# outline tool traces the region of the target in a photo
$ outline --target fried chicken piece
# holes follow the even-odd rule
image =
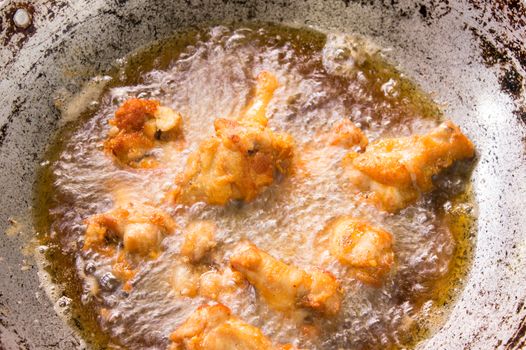
[[[364,153],[350,153],[344,162],[350,182],[357,190],[367,192],[370,199],[386,211],[394,212],[407,206],[419,198],[420,193],[433,190],[432,177],[458,160],[467,159],[474,156],[474,148],[472,143],[452,121],[446,121],[426,134],[406,137],[378,140],[370,144]]]
[[[205,305],[200,307],[180,326],[169,336],[172,342],[170,349],[173,350],[269,350],[286,349],[279,347],[275,347],[267,337],[262,333],[260,329],[250,325],[231,315],[230,309],[220,303],[215,305]],[[288,345],[287,349],[293,349]]]
[[[349,216],[345,216],[337,219],[330,223],[326,229],[326,231],[329,236],[329,251],[332,256],[338,259],[341,264],[355,269],[358,278],[363,282],[375,285],[379,285],[383,276],[389,272],[394,262],[393,243],[392,235],[388,232],[372,225],[366,221],[353,218]]]
[[[128,281],[132,279],[135,275],[136,271],[133,265],[127,258],[126,260],[126,254],[121,250],[117,255],[116,259],[112,266],[112,271],[115,276],[119,279],[123,281]],[[127,286],[130,287],[132,286]]]
[[[249,201],[255,198],[262,190],[273,182],[277,172],[286,173],[292,157],[292,139],[288,135],[274,133],[270,130],[258,124],[222,119],[215,120],[216,136],[203,142],[197,151],[190,156],[183,176],[179,183],[179,191],[176,195],[176,200],[185,203],[193,203],[201,201],[211,204],[223,205],[230,200],[235,199]]]
[[[329,273],[314,269],[308,272],[282,262],[262,251],[252,244],[247,244],[231,256],[230,261],[233,268],[242,273],[257,290],[270,306],[277,310],[285,312],[295,312],[298,307],[314,310],[326,315],[335,315],[339,311],[342,297],[338,281]]]
[[[216,135],[202,142],[197,151],[190,155],[184,173],[178,178],[174,198],[179,203],[190,204],[201,201],[209,204],[224,205],[230,200],[239,200],[250,201],[272,183],[278,173],[287,174],[293,155],[293,141],[290,135],[274,132],[266,127],[267,120],[264,116],[264,111],[274,89],[266,89],[257,87],[255,101],[249,107],[244,117],[239,120],[223,119],[216,119],[214,123]],[[262,79],[265,85],[271,85],[269,73],[265,73],[266,78]]]
[[[265,115],[267,107],[273,96],[275,90],[279,87],[279,83],[276,77],[271,73],[267,71],[263,71],[258,76],[253,99],[245,109],[242,115],[242,119],[253,121],[264,126],[267,126],[268,121]]]
[[[189,259],[190,262],[195,263],[203,259],[208,252],[216,246],[215,236],[215,225],[209,221],[202,221],[198,222],[193,222],[187,226],[185,236],[184,242],[181,248],[181,254]]]
[[[143,158],[150,149],[154,147],[154,142],[146,137],[142,132],[132,132],[128,133],[124,132],[120,132],[114,136],[110,138],[106,141],[104,146],[107,152],[110,153],[123,164],[139,168],[150,168],[148,160],[144,160]]]
[[[368,143],[368,139],[367,138],[360,128],[357,127],[354,123],[347,119],[344,119],[334,125],[331,131],[330,144],[333,145],[344,146],[342,147],[351,148],[356,146],[361,150],[359,151],[364,151]]]
[[[116,111],[115,117],[108,122],[112,127],[109,132],[109,136],[104,145],[106,151],[114,156],[122,163],[134,167],[146,167],[152,162],[148,159],[144,159],[148,151],[155,146],[155,143],[159,141],[170,141],[176,139],[180,134],[182,127],[182,116],[170,108],[162,106],[161,107],[159,101],[133,98],[124,102],[122,106]]]
[[[186,263],[181,263],[174,266],[173,271],[171,271],[171,285],[173,290],[181,296],[192,297],[196,297],[199,293],[199,274],[195,267],[190,264]]]
[[[160,210],[147,205],[135,205],[131,204],[125,208],[117,208],[106,213],[94,215],[87,220],[87,227],[85,235],[84,249],[93,249],[101,251],[105,251],[112,250],[112,247],[122,241],[125,253],[129,253],[145,257],[148,256],[152,258],[157,256],[160,244],[165,235],[171,234],[174,230],[176,225],[172,218],[166,213]]]
[[[243,287],[246,282],[242,274],[227,267],[225,270],[221,272],[213,270],[207,272],[201,275],[199,281],[199,295],[215,300],[217,300],[226,294],[235,292],[238,289]]]
[[[242,274],[229,268],[224,269],[223,271],[213,270],[207,270],[205,266],[196,266],[189,263],[182,262],[177,264],[172,268],[171,275],[169,282],[173,290],[179,295],[189,297],[194,297],[199,296],[208,298],[213,300],[220,301],[226,296],[231,294],[248,285]]]

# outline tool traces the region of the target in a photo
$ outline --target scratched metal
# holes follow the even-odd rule
[[[422,349],[523,349],[526,345],[526,158],[526,116],[524,82],[526,63],[526,10],[523,2],[516,0],[431,0],[289,1],[209,0],[205,1],[77,0],[4,1],[0,1],[0,255],[0,349],[79,349],[84,347],[74,328],[67,326],[55,313],[53,305],[41,287],[35,260],[24,250],[33,235],[31,218],[32,186],[41,155],[59,125],[59,112],[54,108],[53,95],[64,89],[74,94],[89,77],[110,68],[116,59],[153,40],[165,37],[180,28],[206,22],[254,19],[314,26],[322,29],[365,34],[382,46],[392,48],[388,57],[426,90],[435,92],[436,100],[445,105],[446,114],[459,123],[476,144],[479,158],[473,178],[479,216],[475,259],[464,288],[461,292],[445,325],[429,339],[417,346]],[[19,7],[27,10],[32,23],[23,28],[16,26],[12,17]],[[22,233],[4,236],[9,217],[22,221]]]

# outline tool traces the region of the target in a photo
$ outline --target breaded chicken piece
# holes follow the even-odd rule
[[[472,143],[452,121],[446,121],[426,134],[407,137],[384,139],[372,142],[364,153],[351,153],[344,162],[348,176],[352,185],[359,191],[367,192],[368,197],[386,211],[394,212],[405,207],[415,201],[422,192],[427,192],[433,189],[432,177],[458,160],[472,158],[474,154],[474,148]]]
[[[271,307],[282,312],[294,312],[299,308],[305,308],[314,310],[326,315],[335,315],[339,311],[342,297],[339,284],[335,278],[329,273],[314,269],[308,272],[282,262],[274,258],[251,244],[246,244],[231,256],[230,261],[233,268],[244,275]]]
[[[231,315],[231,311],[225,306],[221,304],[201,306],[180,326],[169,336],[172,342],[170,349],[173,350],[264,350],[293,349],[289,346],[284,348],[273,346],[271,342],[258,328],[254,327]]]
[[[159,101],[133,98],[126,101],[117,110],[114,118],[108,122],[112,127],[109,132],[109,136],[104,145],[106,151],[111,154],[122,163],[134,167],[147,167],[149,163],[148,159],[144,159],[148,151],[155,146],[155,143],[161,141],[170,141],[175,139],[180,135],[182,128],[182,116],[170,108],[162,106],[161,107]]]
[[[332,256],[338,259],[340,263],[354,269],[358,278],[363,282],[375,285],[379,285],[383,276],[389,272],[394,262],[393,243],[392,235],[388,232],[380,228],[374,226],[364,220],[360,220],[349,216],[345,216],[336,219],[328,225],[325,231],[329,236],[329,251]]]
[[[181,254],[189,259],[189,262],[196,263],[203,259],[208,252],[216,246],[215,235],[215,231],[216,229],[214,223],[209,221],[191,222],[186,228],[185,237],[181,250]]]
[[[279,87],[279,83],[276,77],[271,73],[267,71],[263,71],[258,75],[254,95],[251,101],[242,114],[241,118],[247,121],[252,121],[263,126],[267,125],[268,121],[265,115],[266,113],[267,107],[273,96],[275,90]]]
[[[121,163],[136,168],[149,168],[151,164],[150,159],[144,159],[145,156],[150,149],[154,147],[154,141],[148,138],[141,132],[118,132],[114,137],[110,137],[105,143],[104,146],[106,151],[111,154]]]
[[[178,186],[174,196],[177,202],[189,204],[201,201],[211,204],[223,205],[233,199],[248,201],[252,200],[267,186],[273,182],[277,172],[286,173],[292,157],[293,149],[291,136],[274,133],[269,129],[258,124],[222,119],[215,120],[216,136],[205,141],[200,145],[198,150],[189,157],[183,176],[178,181]]]
[[[262,87],[257,87],[255,99],[240,120],[222,119],[216,119],[214,123],[216,135],[202,142],[197,151],[190,155],[184,172],[177,180],[174,198],[178,203],[191,204],[202,201],[209,204],[224,205],[230,200],[239,200],[250,201],[274,181],[278,173],[287,174],[293,155],[293,142],[292,137],[286,134],[276,133],[267,128],[267,120],[264,115],[264,111],[272,94],[273,89],[266,90]],[[271,74],[265,72],[263,82],[268,89]]]
[[[113,250],[115,245],[122,241],[124,252],[146,257],[156,257],[159,251],[159,247],[163,237],[170,234],[175,230],[176,225],[172,218],[166,213],[160,210],[147,205],[135,205],[131,204],[124,208],[119,207],[106,213],[94,215],[87,220],[87,228],[85,234],[84,249],[93,249],[101,251]]]
[[[242,274],[229,268],[227,268],[222,271],[207,269],[204,265],[196,266],[189,263],[182,262],[174,265],[171,271],[171,277],[169,281],[173,291],[182,296],[193,297],[199,296],[208,298],[213,300],[220,301],[225,297],[232,294],[248,285]]]
[[[333,145],[344,146],[342,147],[351,148],[356,146],[361,150],[359,151],[364,151],[368,143],[368,139],[367,138],[360,128],[357,127],[354,123],[347,119],[344,119],[334,125],[331,131],[330,144]]]
[[[178,263],[172,268],[171,272],[171,276],[170,283],[174,292],[181,296],[190,297],[196,297],[199,293],[199,273],[195,266],[188,263],[182,262],[183,263]]]
[[[199,283],[199,295],[215,300],[217,300],[222,296],[229,293],[232,293],[241,288],[246,284],[246,282],[242,274],[227,267],[223,272],[213,270],[206,272],[200,276]]]

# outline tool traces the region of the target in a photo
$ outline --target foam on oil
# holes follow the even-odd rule
[[[182,229],[164,240],[165,251],[158,259],[145,263],[135,280],[131,293],[124,292],[112,276],[110,262],[101,256],[81,254],[85,218],[129,201],[146,202],[161,206],[173,215],[181,229],[191,220],[208,219],[217,223],[219,245],[212,268],[226,267],[232,246],[241,240],[249,240],[275,257],[303,268],[319,265],[335,274],[342,283],[345,296],[341,314],[334,319],[316,320],[322,330],[316,339],[308,338],[291,320],[267,307],[252,288],[243,289],[222,300],[237,316],[258,327],[273,340],[312,349],[405,347],[413,344],[448,315],[441,306],[453,295],[466,271],[471,252],[472,206],[467,186],[470,164],[461,164],[436,179],[437,191],[397,214],[386,214],[350,196],[340,163],[347,150],[327,145],[324,138],[333,123],[348,117],[363,129],[370,140],[388,136],[403,136],[425,131],[439,123],[440,110],[410,82],[382,60],[380,51],[362,39],[277,26],[252,24],[232,27],[220,26],[183,33],[127,58],[118,71],[113,72],[94,109],[63,133],[50,152],[50,164],[44,168],[38,188],[38,220],[43,243],[49,246],[47,253],[56,283],[65,284],[64,293],[70,299],[87,337],[101,346],[109,344],[116,348],[165,349],[169,335],[205,298],[181,298],[173,289],[172,276],[181,262],[178,253],[182,238]],[[255,78],[264,69],[276,75],[280,83],[267,112],[270,128],[290,133],[296,141],[296,160],[301,166],[294,174],[275,183],[251,203],[233,203],[224,207],[207,206],[201,203],[188,207],[163,204],[163,198],[184,166],[189,153],[195,150],[200,142],[213,133],[213,120],[218,117],[236,117],[249,99]],[[169,144],[153,152],[164,164],[155,170],[133,170],[120,167],[101,150],[110,118],[121,103],[131,97],[154,98],[184,115],[184,150]],[[367,219],[391,232],[395,242],[396,266],[380,289],[365,285],[349,276],[319,245],[319,233],[330,220],[339,215],[350,215]],[[99,315],[101,308],[108,310],[103,323]]]

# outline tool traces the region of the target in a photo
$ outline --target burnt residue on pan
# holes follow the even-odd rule
[[[519,106],[514,112],[514,113],[526,126],[526,106],[522,105],[523,106]],[[523,143],[525,146],[526,149],[526,138],[523,139]]]
[[[2,146],[4,142],[7,135],[7,130],[10,123],[12,123],[14,116],[17,115],[20,110],[26,101],[26,99],[24,98],[19,98],[14,104],[11,112],[9,115],[6,123],[0,126],[0,147]]]
[[[516,331],[513,335],[506,343],[504,346],[504,350],[524,349],[526,346],[526,316],[522,318]],[[519,304],[523,305],[523,301]]]
[[[481,0],[467,0],[476,11],[475,23],[470,25],[469,29],[478,42],[482,53],[481,57],[486,67],[494,67],[498,69],[499,81],[501,90],[509,95],[515,102],[514,115],[526,126],[526,100],[524,93],[526,88],[524,78],[526,74],[526,47],[524,38],[526,37],[526,2],[519,0],[495,0],[491,1]],[[508,350],[518,350],[526,347],[526,315],[524,315],[524,300],[518,300],[515,314],[523,315],[517,325],[515,332],[506,340],[499,342],[498,347]],[[522,138],[523,146],[526,155],[526,138]]]
[[[188,3],[168,0],[147,1],[129,0],[111,0],[102,5],[102,0],[78,0],[73,3],[68,0],[0,0],[0,91],[6,75],[9,83],[17,79],[21,84],[8,84],[9,91],[0,93],[3,108],[0,112],[0,129],[8,137],[0,148],[0,182],[2,214],[21,211],[29,200],[23,189],[29,186],[19,181],[20,174],[30,176],[35,165],[32,157],[26,157],[24,152],[41,152],[44,140],[55,126],[50,119],[59,117],[47,99],[62,76],[49,66],[64,63],[63,57],[82,57],[89,67],[111,56],[102,50],[100,55],[90,54],[88,45],[71,56],[73,36],[86,42],[97,40],[101,47],[112,48],[121,41],[124,47],[133,49],[128,38],[159,38],[175,27],[202,21],[201,11],[214,18],[223,14],[241,18],[263,16],[269,20],[278,21],[295,17],[299,23],[348,28],[357,27],[365,33],[382,38],[391,28],[367,26],[368,21],[378,19],[415,23],[414,30],[422,29],[424,25],[436,34],[437,41],[449,39],[471,53],[473,44],[479,46],[479,54],[475,53],[475,61],[485,63],[486,67],[480,79],[496,73],[507,88],[500,89],[510,96],[515,107],[515,117],[510,119],[505,106],[496,101],[496,108],[504,107],[498,123],[499,135],[523,148],[526,144],[523,132],[514,121],[519,120],[526,125],[526,107],[517,95],[525,94],[526,48],[525,3],[521,0],[328,0],[321,2],[311,0],[297,1],[275,0],[257,3],[252,0],[192,0]],[[501,225],[497,235],[491,231],[491,244],[482,244],[476,248],[482,255],[506,248],[504,262],[498,261],[493,270],[488,266],[483,267],[484,278],[498,270],[489,285],[480,285],[481,295],[472,299],[486,302],[482,310],[471,310],[472,304],[458,304],[460,316],[465,314],[470,321],[474,319],[473,313],[481,316],[474,327],[464,327],[467,322],[461,318],[452,321],[453,326],[443,332],[447,343],[463,344],[457,348],[473,349],[487,347],[512,350],[526,348],[526,310],[522,302],[524,294],[520,289],[520,276],[524,276],[523,260],[513,271],[509,264],[517,255],[517,246],[504,244],[524,238],[524,229],[516,225],[524,217],[520,192],[513,194],[524,187],[513,180],[523,179],[521,163],[500,161],[501,167],[487,166],[481,193],[490,192],[496,183],[501,193],[492,205]],[[0,293],[0,348],[13,349],[78,349],[78,342],[71,343],[62,324],[58,323],[45,298],[37,301],[33,295],[38,288],[34,273],[16,274],[21,242],[0,238],[0,253],[6,262],[0,261],[0,275],[5,276]],[[13,33],[6,46],[2,46],[11,23],[7,11],[24,1],[31,3],[34,9],[32,16],[35,32],[16,44],[24,32]],[[506,150],[498,147],[502,139],[481,144],[489,149],[490,154],[482,165],[503,159],[517,161],[515,149]],[[480,91],[469,88],[483,85],[484,80],[478,84],[457,87],[460,103],[470,104]],[[131,15],[144,19],[140,36],[129,35],[130,27],[122,23]],[[88,15],[98,19],[87,22],[106,25],[106,32],[81,33],[80,29],[88,27],[82,21]],[[471,120],[473,132],[483,138],[489,134],[487,120]],[[409,33],[402,39],[407,50],[427,49],[415,45],[413,40],[421,34]],[[465,21],[465,29],[474,40],[464,33],[443,26],[451,20]],[[510,180],[506,188],[490,177]],[[443,47],[435,45],[430,48],[452,50],[448,40]],[[521,91],[514,71],[523,77]],[[501,282],[508,287],[498,292],[494,290]],[[23,122],[29,115],[33,120],[33,125]],[[503,310],[509,308],[514,310],[503,317]],[[50,39],[37,42],[44,34]],[[55,25],[60,31],[52,31],[50,25]],[[488,218],[480,218],[483,224],[488,222]],[[447,68],[437,65],[438,72]],[[33,318],[43,322],[34,325]],[[432,72],[431,77],[437,77],[439,73]],[[37,96],[47,94],[43,100]],[[21,305],[16,300],[25,300]]]
[[[416,6],[418,8],[418,12],[427,25],[431,25],[435,21],[449,14],[452,10],[449,0],[431,0],[426,3],[422,2],[423,3],[417,3]]]
[[[21,335],[16,326],[9,321],[9,314],[14,310],[10,310],[6,304],[1,300],[2,294],[0,291],[0,348],[4,344],[16,344],[21,349],[30,349],[29,345],[29,341]]]
[[[479,44],[482,51],[482,58],[484,63],[489,67],[500,65],[500,73],[499,80],[502,90],[517,99],[521,99],[524,86],[523,83],[523,77],[519,71],[520,69],[524,70],[525,66],[519,65],[518,69],[516,61],[510,54],[508,50],[499,48],[486,37],[481,35],[475,28],[471,28],[473,35],[479,40]],[[520,50],[517,54],[523,54]]]
[[[526,123],[526,103],[524,99],[525,83],[523,78],[526,74],[526,46],[524,40],[526,36],[526,3],[520,0],[497,0],[493,1],[479,0],[467,0],[468,6],[465,10],[476,14],[472,17],[473,23],[466,23],[466,30],[470,30],[480,44],[482,62],[488,67],[499,66],[499,82],[502,91],[510,95],[516,102],[517,107],[514,112],[520,120]],[[401,18],[415,16],[420,16],[426,25],[430,26],[453,11],[455,6],[451,0],[433,0],[414,2],[391,0],[343,0],[347,7],[354,2],[362,5],[383,7],[393,9]],[[457,6],[455,10],[464,13]]]
[[[523,42],[526,35],[526,4],[519,0],[498,0],[494,1],[476,0],[468,0],[469,7],[465,11],[475,10],[476,16],[474,16],[476,26],[466,24],[466,30],[470,30],[479,42],[482,60],[486,66],[491,67],[500,64],[499,80],[502,91],[508,94],[518,102],[515,113],[519,119],[526,123],[526,110],[522,101],[525,88],[523,78],[526,74],[526,47]],[[343,0],[346,6],[355,3],[368,6],[374,6],[390,8],[402,17],[420,16],[427,25],[431,25],[452,11],[453,7],[449,0],[433,0],[411,3],[394,0]],[[520,34],[512,36],[510,29]]]
[[[466,12],[473,12],[472,23],[466,22],[465,29],[470,31],[479,43],[482,62],[489,67],[498,66],[498,78],[501,90],[513,98],[517,104],[514,113],[518,119],[526,124],[526,103],[524,99],[526,68],[526,46],[524,42],[526,35],[526,3],[520,0],[497,0],[493,1],[479,0],[467,0],[468,6]],[[356,3],[366,6],[374,6],[392,9],[401,18],[420,16],[426,25],[430,26],[453,11],[454,5],[452,0],[431,0],[416,2],[393,0],[342,0],[346,6]],[[454,10],[464,13],[457,6]]]
[[[420,2],[416,1],[412,2],[395,0],[382,0],[378,1],[372,0],[342,0],[347,7],[355,3],[365,6],[376,6],[380,8],[388,8],[395,11],[399,17],[404,18],[415,16],[419,16],[424,20],[427,25],[430,25],[437,20],[449,14],[452,10],[449,0],[429,0]]]
[[[502,90],[508,93],[516,98],[520,98],[522,94],[523,86],[523,78],[518,72],[516,68],[512,65],[508,68],[504,68],[502,73],[499,79],[501,86]]]
[[[0,7],[0,63],[6,67],[14,61],[19,52],[29,40],[37,31],[40,24],[45,25],[54,19],[57,12],[69,4],[69,0],[40,0],[38,1],[7,1],[4,7]]]
[[[475,17],[476,25],[469,28],[479,42],[484,63],[488,66],[499,66],[499,81],[502,91],[510,95],[516,102],[517,107],[514,113],[522,122],[526,124],[526,103],[524,95],[525,87],[523,78],[526,74],[526,47],[524,39],[526,35],[526,3],[520,0],[496,0],[492,1],[478,0],[469,0],[470,4],[476,9],[479,15]]]
[[[33,19],[35,15],[35,7],[30,3],[24,2],[22,3],[17,3],[9,5],[5,10],[3,14],[3,18],[0,18],[0,21],[5,22],[5,30],[2,34],[2,42],[5,47],[11,43],[18,48],[21,48],[25,41],[35,33],[36,29]],[[17,16],[22,17],[22,22],[17,22]],[[0,25],[0,31],[3,29]]]
[[[482,23],[485,27],[490,21],[490,19],[500,21],[504,24],[510,25],[512,29],[518,29],[526,27],[526,6],[524,2],[520,0],[495,0],[491,1],[481,0],[469,0],[469,2],[474,8],[478,10],[481,15],[480,19],[487,22]]]

